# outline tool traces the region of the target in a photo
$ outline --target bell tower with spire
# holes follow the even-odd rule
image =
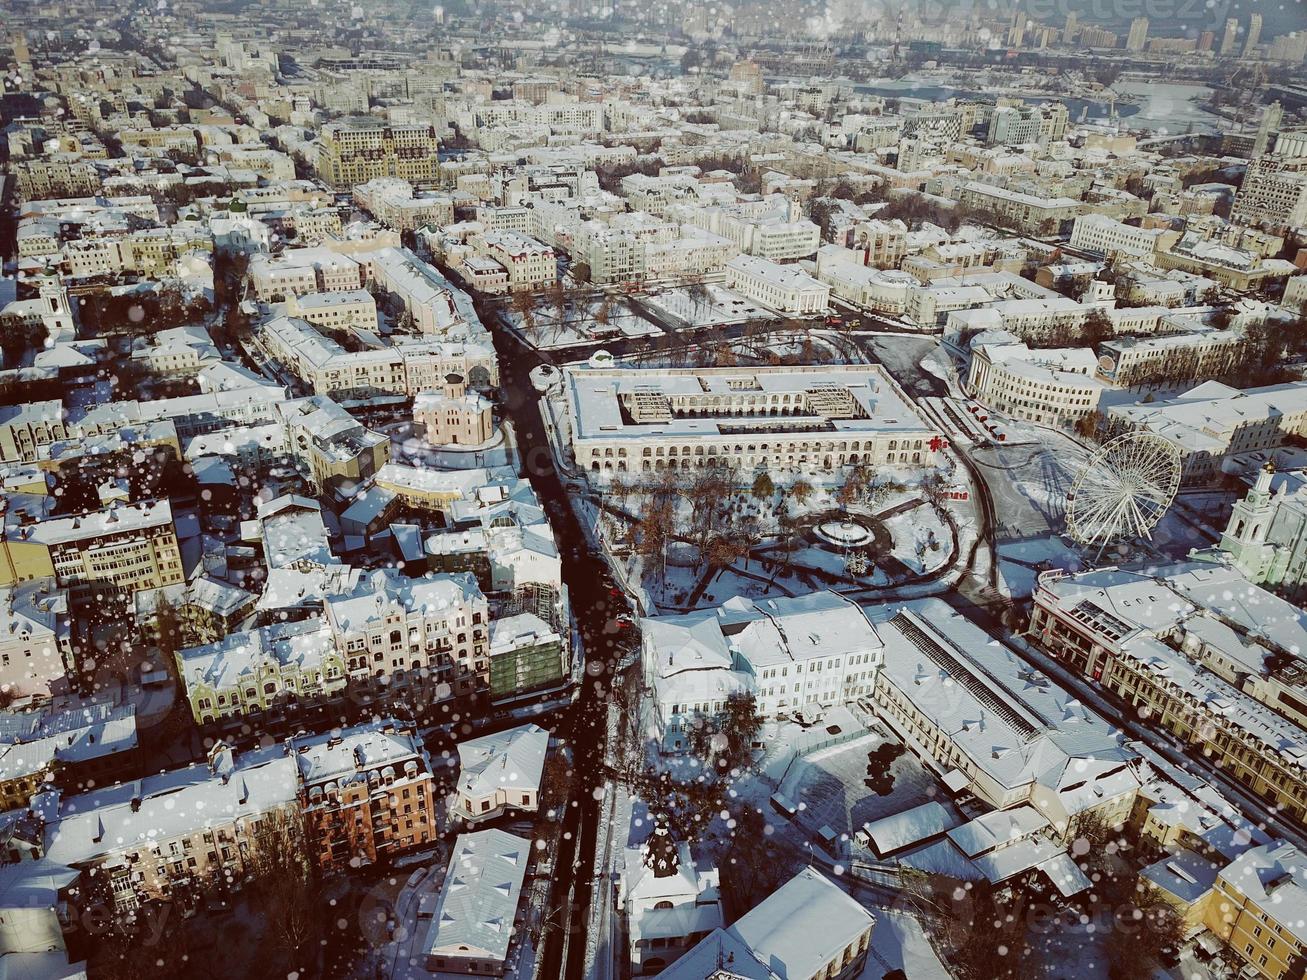
[[[1232,556],[1236,565],[1254,582],[1265,582],[1274,558],[1275,546],[1267,543],[1268,533],[1276,510],[1277,498],[1271,490],[1275,469],[1274,460],[1269,460],[1260,471],[1254,484],[1245,497],[1234,505],[1227,527],[1221,538],[1219,548]]]

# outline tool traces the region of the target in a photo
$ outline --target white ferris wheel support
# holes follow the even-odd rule
[[[1098,450],[1075,481],[1066,501],[1067,534],[1086,548],[1097,547],[1099,556],[1110,543],[1140,538],[1151,538],[1151,532],[1174,500],[1180,482],[1181,464],[1179,451],[1170,441],[1148,432],[1132,432],[1112,439]]]

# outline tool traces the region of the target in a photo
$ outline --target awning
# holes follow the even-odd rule
[[[951,793],[956,793],[960,792],[968,787],[970,783],[969,777],[959,769],[952,769],[942,777],[942,781],[946,787]]]
[[[1069,897],[1090,888],[1091,881],[1068,854],[1062,853],[1042,863],[1040,868],[1064,897]]]

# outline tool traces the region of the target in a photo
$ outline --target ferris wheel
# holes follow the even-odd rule
[[[1074,483],[1066,502],[1067,533],[1084,547],[1098,547],[1099,553],[1110,543],[1151,536],[1151,532],[1173,501],[1179,485],[1181,470],[1180,453],[1172,443],[1152,433],[1134,432],[1114,438],[1099,449]]]

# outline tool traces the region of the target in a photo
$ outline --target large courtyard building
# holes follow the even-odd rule
[[[1215,381],[1208,381],[1167,400],[1133,404],[1113,405],[1107,412],[1110,431],[1144,431],[1158,435],[1175,445],[1181,456],[1183,483],[1201,484],[1219,475],[1226,458],[1243,453],[1277,448],[1291,438],[1307,435],[1307,384],[1289,383],[1241,390]]]
[[[1218,563],[1192,563],[1136,570],[1107,568],[1071,575],[1048,571],[1039,578],[1029,630],[1038,643],[1061,661],[1119,698],[1148,724],[1164,729],[1186,742],[1199,745],[1226,774],[1295,818],[1307,813],[1307,687],[1307,666],[1301,655],[1307,648],[1307,613],[1248,582],[1236,568]]]
[[[318,143],[317,170],[323,180],[334,186],[348,188],[382,178],[398,178],[413,183],[437,181],[439,164],[438,156],[439,140],[433,127],[422,125],[393,125],[374,117],[356,117],[324,127]]]
[[[908,467],[930,465],[938,448],[937,431],[920,416],[909,398],[881,366],[826,366],[678,369],[665,370],[577,367],[566,372],[567,433],[577,465],[596,479],[609,479],[616,474],[690,470],[707,465],[737,468],[744,475],[762,469],[795,473],[860,464]]]

